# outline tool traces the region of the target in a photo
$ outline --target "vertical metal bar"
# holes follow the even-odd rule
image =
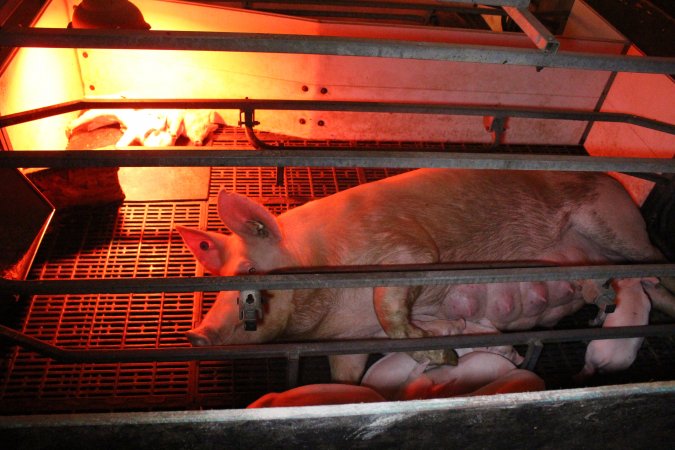
[[[300,354],[298,350],[294,351],[288,352],[287,357],[287,387],[290,389],[295,387],[298,385],[299,371],[299,366]]]
[[[593,110],[595,112],[601,112],[606,99],[613,85],[618,73],[617,71],[613,71],[610,75],[600,96]],[[589,120],[579,142],[579,145],[584,146],[589,135],[595,123],[595,120]],[[621,56],[626,56],[631,45],[630,43],[626,43],[623,48],[621,52]]]
[[[519,367],[522,369],[533,371],[537,363],[543,349],[543,344],[541,340],[534,340],[529,342],[528,347],[525,358]]]
[[[539,49],[551,54],[556,53],[560,45],[551,32],[527,9],[508,6],[504,6],[503,9],[508,14]]]

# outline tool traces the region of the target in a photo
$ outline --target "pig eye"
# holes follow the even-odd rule
[[[209,250],[210,246],[208,242],[206,241],[201,241],[199,245],[200,249],[204,251]]]
[[[253,267],[252,267],[248,269],[248,273],[250,274],[254,274],[256,271],[257,270]]]

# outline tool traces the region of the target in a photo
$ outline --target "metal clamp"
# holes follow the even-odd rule
[[[492,134],[493,141],[492,146],[494,147],[498,146],[503,143],[504,138],[507,128],[507,123],[508,117],[502,116],[484,116],[483,121],[486,131]]]
[[[253,126],[259,125],[261,123],[255,120],[255,113],[253,109],[240,109],[240,115],[239,126],[244,126],[245,130],[245,134],[250,145],[251,145],[257,150],[277,150],[283,147],[283,143],[279,143],[276,145],[270,145],[262,141],[258,138],[253,130]],[[285,173],[285,167],[281,166],[276,166],[276,185],[280,187],[285,185],[284,177]]]
[[[239,306],[239,319],[244,322],[244,327],[245,331],[255,331],[257,328],[257,321],[263,319],[263,313],[262,304],[263,300],[260,290],[246,290],[240,292],[237,302]]]
[[[616,308],[616,294],[611,285],[612,279],[608,279],[601,287],[598,295],[594,301],[594,303],[598,308],[597,316],[589,322],[589,325],[594,326],[598,326],[603,324],[607,315],[614,312]]]

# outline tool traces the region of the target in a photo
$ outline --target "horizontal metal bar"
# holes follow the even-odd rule
[[[322,272],[317,269],[308,268],[306,273],[284,273],[261,275],[194,277],[139,278],[60,280],[0,280],[0,294],[34,295],[39,294],[83,294],[172,292],[266,290],[308,289],[331,288],[363,288],[379,286],[414,286],[452,284],[495,283],[552,280],[571,280],[675,276],[675,264],[640,264],[632,265],[541,267],[438,270],[428,270],[429,266],[421,265],[396,266],[386,271],[387,266],[363,268],[348,267]]]
[[[416,149],[410,151],[322,149],[309,147],[290,150],[252,150],[230,149],[208,150],[188,150],[184,147],[173,147],[151,150],[135,150],[128,148],[116,150],[79,151],[73,150],[59,152],[49,151],[18,151],[0,152],[0,168],[37,167],[65,168],[80,167],[169,167],[173,166],[242,167],[323,167],[414,168],[421,167],[508,170],[562,170],[567,171],[653,173],[675,173],[675,159],[657,158],[631,158],[555,155],[476,153],[427,152]]]
[[[503,4],[518,4],[522,6],[527,6],[531,0],[489,0],[477,2],[476,0],[447,0],[452,5],[443,5],[444,0],[431,0],[426,2],[418,1],[414,2],[390,1],[379,1],[357,0],[353,1],[343,0],[293,0],[292,5],[330,6],[339,8],[344,7],[350,8],[357,7],[361,9],[374,8],[382,10],[418,10],[425,11],[430,10],[441,11],[460,12],[468,14],[493,14],[506,15],[500,8],[489,7],[492,6],[500,6]],[[270,10],[280,12],[285,11],[283,8],[289,5],[288,3],[281,3],[277,0],[253,0],[247,2],[248,8],[259,11],[263,8],[258,5],[277,4],[275,9],[270,8]],[[500,5],[490,5],[491,2],[498,2]],[[469,5],[471,6],[453,6],[457,4]],[[319,13],[324,12],[321,10],[313,10]]]
[[[421,13],[416,15],[414,14],[380,12],[378,13],[363,11],[362,12],[329,10],[305,9],[262,8],[258,7],[257,11],[289,15],[299,17],[322,18],[333,18],[362,19],[372,21],[386,21],[391,22],[396,21],[403,22],[407,22],[418,25],[424,25],[426,17]]]
[[[347,101],[270,100],[248,99],[120,99],[116,100],[82,99],[11,114],[0,116],[0,127],[5,127],[61,114],[87,109],[142,109],[146,108],[165,109],[232,109],[252,112],[256,110],[319,111],[393,113],[511,117],[539,119],[627,123],[675,135],[675,124],[668,123],[632,114],[575,110],[489,105],[482,106],[439,103],[414,103]]]
[[[546,52],[551,53],[557,52],[560,44],[549,30],[525,7],[520,7],[504,6],[503,9],[511,18],[533,42],[537,48]]]
[[[675,57],[648,57],[560,51],[554,54],[540,52],[540,50],[478,45],[337,37],[273,34],[173,31],[62,29],[58,28],[13,28],[0,31],[0,45],[6,47],[79,48],[101,48],[248,52],[310,54],[465,62],[608,71],[670,74],[675,72]]]
[[[463,1],[453,1],[450,5],[445,5],[441,2],[404,2],[360,1],[348,1],[332,0],[328,1],[312,0],[293,0],[292,5],[282,4],[275,0],[257,0],[248,2],[248,7],[253,10],[292,15],[296,15],[299,10],[290,8],[297,8],[299,4],[311,6],[299,12],[319,17],[323,16],[329,9],[325,6],[334,7],[333,12],[341,8],[349,8],[345,13],[358,14],[362,12],[365,16],[370,11],[374,10],[391,12],[396,17],[396,11],[410,11],[419,14],[434,12],[451,12],[476,15],[498,15],[503,16],[507,14],[500,8],[486,5],[482,2],[478,4],[474,1],[469,0]],[[500,0],[503,1],[512,1],[522,3],[529,3],[529,0]],[[353,12],[354,7],[358,7],[358,12]]]
[[[477,5],[478,4],[488,6],[501,6],[526,7],[530,5],[530,0],[437,0],[441,2],[462,3]]]
[[[413,351],[429,349],[468,348],[528,344],[532,342],[550,343],[555,342],[570,342],[597,339],[614,339],[647,336],[675,336],[675,324],[658,325],[558,330],[529,331],[488,334],[442,336],[412,339],[375,339],[361,340],[262,344],[197,347],[183,347],[148,349],[94,349],[86,350],[61,348],[0,325],[0,337],[22,347],[59,361],[78,363],[146,362],[156,362],[286,357],[296,355],[300,357],[342,354],[353,354]]]

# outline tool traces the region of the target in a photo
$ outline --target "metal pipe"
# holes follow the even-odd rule
[[[363,12],[346,12],[356,17],[370,17],[368,10],[376,9],[380,11],[394,10],[413,11],[419,14],[436,11],[460,13],[460,14],[505,16],[506,14],[501,8],[488,5],[481,1],[479,5],[473,0],[453,1],[451,5],[444,5],[441,0],[437,2],[389,2],[377,1],[313,0],[294,0],[292,3],[294,7],[301,5],[342,8],[346,7],[350,8],[357,7]],[[288,4],[280,4],[278,0],[255,0],[248,3],[247,8],[256,11],[271,12],[290,15],[298,13],[320,17],[331,12],[327,9],[316,9],[308,8],[300,11],[287,9]],[[501,3],[507,2],[526,5],[530,0],[486,0]],[[400,18],[400,14],[392,12],[393,18]],[[468,6],[458,6],[459,3]]]
[[[308,268],[305,273],[282,273],[262,275],[191,277],[143,278],[44,280],[0,280],[0,294],[34,295],[39,294],[104,294],[174,292],[205,292],[259,290],[315,289],[326,288],[364,288],[380,286],[413,286],[455,284],[522,282],[549,280],[573,280],[647,277],[675,277],[675,264],[641,264],[633,265],[577,266],[551,267],[518,267],[479,269],[429,270],[436,265],[413,265],[333,268],[330,272],[315,268]],[[438,265],[445,268],[450,265]]]
[[[360,112],[423,114],[511,117],[538,119],[586,121],[624,123],[635,125],[675,135],[675,124],[668,123],[631,114],[573,110],[489,105],[482,106],[439,103],[414,103],[346,101],[229,99],[126,99],[112,100],[82,99],[7,115],[0,117],[0,127],[5,127],[61,114],[87,109],[142,109],[146,108],[161,109],[236,109],[251,113],[256,110],[315,111]]]
[[[424,25],[424,17],[421,15],[398,13],[378,12],[371,12],[365,11],[361,12],[349,11],[325,10],[307,9],[292,9],[259,7],[255,9],[256,11],[283,14],[298,17],[320,18],[355,19],[363,19],[372,21],[395,22],[393,21],[408,22],[417,25]]]
[[[178,50],[309,54],[465,62],[607,71],[669,74],[675,72],[675,57],[630,56],[561,51],[554,54],[543,53],[539,50],[478,45],[337,37],[273,34],[177,31],[100,30],[45,28],[11,28],[0,31],[0,45],[6,47],[83,48]]]
[[[519,366],[519,368],[527,370],[533,371],[543,350],[543,343],[539,340],[534,340],[529,341],[527,351],[523,361]]]
[[[451,5],[447,6],[443,5],[444,0],[424,2],[419,1],[411,2],[352,0],[293,0],[293,5],[304,5],[346,7],[372,8],[385,9],[412,10],[429,10],[429,9],[470,14],[505,15],[501,8],[489,7],[491,6],[501,6],[505,4],[510,5],[527,7],[531,0],[489,0],[481,1],[478,5],[476,0],[445,0],[454,4],[466,4],[471,6],[464,6],[460,7]],[[259,12],[262,8],[256,5],[275,4],[279,4],[279,0],[255,0],[247,2],[247,6]],[[276,9],[269,9],[279,12],[284,11],[282,8]],[[318,12],[324,12],[319,9]],[[491,3],[498,3],[494,5]]]
[[[77,151],[58,152],[50,151],[18,151],[0,152],[0,168],[37,167],[67,168],[78,167],[170,167],[174,166],[283,167],[324,167],[415,168],[419,167],[509,170],[557,170],[594,172],[675,173],[675,158],[635,158],[521,154],[433,152],[414,149],[407,151],[384,151],[375,149],[357,150],[306,148],[295,147],[291,150],[250,150],[232,149],[210,150],[188,150],[184,147],[167,147],[151,150],[136,150],[129,147],[117,150]]]
[[[597,339],[613,339],[648,336],[675,336],[675,324],[560,330],[529,331],[488,334],[441,336],[413,339],[374,339],[356,340],[242,345],[140,349],[92,349],[86,350],[61,348],[0,325],[0,337],[22,347],[60,361],[76,363],[147,362],[156,362],[261,358],[321,356],[325,355],[394,352],[405,352],[429,349],[466,348],[485,347],[505,345],[526,345],[532,342],[548,343],[555,342],[570,342]]]
[[[548,53],[556,53],[560,44],[549,30],[525,7],[504,6],[503,9],[539,49]]]
[[[530,0],[467,0],[437,0],[441,2],[463,3],[476,5],[477,4],[489,6],[508,6],[525,8],[530,5]]]

